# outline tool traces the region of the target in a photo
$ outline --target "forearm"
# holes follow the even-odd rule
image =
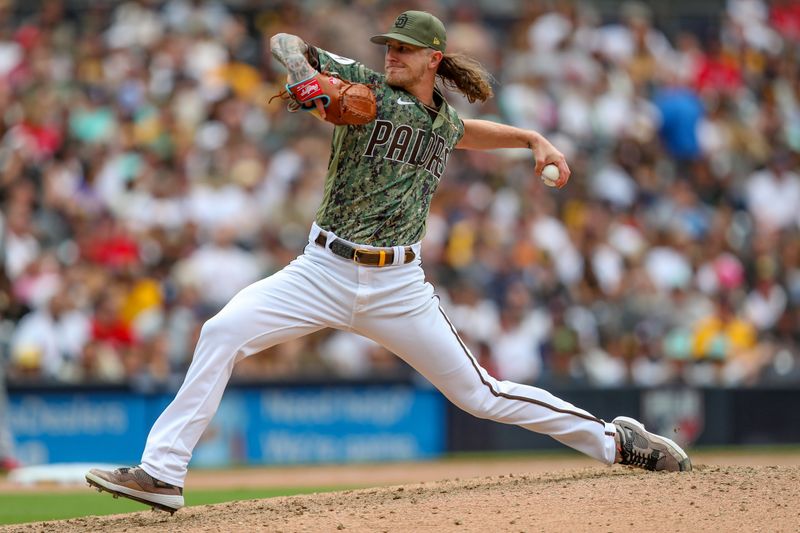
[[[270,43],[272,55],[285,66],[288,72],[287,76],[289,83],[292,83],[306,79],[314,75],[316,71],[310,66],[307,56],[308,47],[304,41],[298,37],[290,34],[283,33],[279,33],[270,38]]]
[[[563,154],[552,145],[544,136],[532,130],[526,130],[489,121],[468,119],[464,121],[464,135],[455,148],[461,149],[484,150],[503,148],[526,148],[532,150],[535,160],[534,173],[539,176],[546,165],[553,164],[559,168],[559,177],[555,185],[560,188],[566,184],[571,173]]]
[[[534,149],[543,139],[542,135],[532,130],[524,130],[519,128],[485,120],[464,119],[465,133],[455,148],[461,149],[484,150],[503,148],[523,148]]]

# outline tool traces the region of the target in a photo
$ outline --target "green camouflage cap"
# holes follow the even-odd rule
[[[422,47],[431,48],[444,53],[446,45],[446,33],[443,23],[437,18],[429,13],[422,11],[407,11],[398,16],[389,32],[371,37],[371,42],[378,44],[384,44],[390,39]]]

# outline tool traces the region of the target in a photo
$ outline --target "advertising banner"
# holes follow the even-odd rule
[[[435,390],[420,390],[408,384],[372,386],[279,387],[231,389],[226,392],[218,411],[195,450],[192,462],[193,466],[225,466],[233,464],[268,464],[337,463],[431,458],[440,455],[445,449],[445,400]],[[126,391],[83,392],[79,393],[46,392],[11,394],[11,423],[20,456],[25,464],[89,461],[128,464],[137,464],[152,423],[171,399],[171,395],[139,395]]]

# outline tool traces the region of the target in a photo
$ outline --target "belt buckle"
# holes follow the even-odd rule
[[[385,250],[372,250],[361,248],[357,248],[354,250],[353,261],[356,263],[361,264],[360,256],[379,256],[377,264],[374,266],[382,267],[386,265],[386,261],[387,253]]]

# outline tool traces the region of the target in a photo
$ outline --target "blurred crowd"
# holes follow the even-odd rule
[[[449,97],[464,117],[493,119],[542,132],[566,154],[573,173],[569,187],[555,192],[534,176],[529,151],[454,152],[433,202],[422,254],[426,273],[473,354],[495,377],[542,385],[744,385],[800,382],[800,3],[790,0],[728,0],[725,10],[682,25],[679,12],[665,22],[644,3],[626,2],[609,14],[577,1],[382,2],[377,0],[274,2],[187,0],[72,3],[52,0],[30,13],[20,0],[1,0],[0,19],[0,351],[10,383],[128,383],[142,390],[180,384],[201,326],[241,288],[278,270],[301,252],[322,193],[332,127],[307,115],[290,114],[274,96],[285,81],[284,69],[269,54],[268,37],[281,30],[382,71],[382,48],[368,42],[369,36],[384,30],[401,10],[428,9],[446,22],[449,49],[477,57],[495,77],[495,99],[473,106],[454,93]],[[238,364],[234,379],[353,378],[405,375],[411,372],[399,359],[365,338],[329,330],[267,350]]]

